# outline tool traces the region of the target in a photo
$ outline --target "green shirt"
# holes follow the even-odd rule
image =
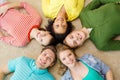
[[[94,29],[91,31],[90,38],[98,49],[107,51],[110,50],[120,50],[120,40],[116,40],[112,39],[114,38],[119,35],[120,35],[120,4],[117,4],[117,2],[120,2],[120,0],[94,0],[86,6],[81,12],[80,17],[81,22],[83,27],[92,28]]]

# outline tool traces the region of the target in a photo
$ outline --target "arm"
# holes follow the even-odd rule
[[[113,74],[111,70],[109,70],[106,75],[106,80],[113,80]]]
[[[42,10],[45,16],[46,15],[48,14],[48,10],[50,6],[50,0],[42,0],[41,4],[42,2],[41,6],[42,4]]]
[[[92,0],[92,2],[90,2],[87,6],[85,10],[87,9],[88,10],[92,10],[96,9],[102,5],[103,4],[111,3],[115,3],[120,2],[120,0]]]
[[[0,80],[3,80],[6,74],[10,73],[9,68],[8,70],[8,65],[3,65],[5,66],[0,67]]]
[[[10,45],[16,46],[20,47],[18,46],[24,46],[21,41],[17,41],[19,40],[11,36],[3,36],[5,37],[1,37],[0,40]]]
[[[21,2],[21,7],[23,7],[30,15],[40,18],[40,15],[37,10],[34,10],[36,9],[32,7],[32,6],[25,2]]]
[[[12,3],[8,2],[9,3],[6,3],[0,6],[0,14],[4,13],[3,14],[7,11],[7,10],[11,8],[15,8],[20,7],[20,3],[16,2]]]

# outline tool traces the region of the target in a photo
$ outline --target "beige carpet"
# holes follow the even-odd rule
[[[89,39],[88,42],[87,40],[83,46],[76,49],[76,52],[78,56],[81,56],[86,53],[90,53],[94,55],[99,58],[109,66],[110,66],[110,67],[114,74],[114,80],[120,80],[120,59],[119,61],[120,55],[120,51],[111,51],[107,52],[99,51]],[[42,48],[42,46],[41,46],[34,40],[32,40],[27,46],[23,47],[14,47],[6,44],[0,41],[0,66],[8,62],[8,60],[21,56],[26,56],[36,59],[39,54]],[[41,0],[8,0],[13,2],[16,1],[25,1],[29,3],[34,7],[41,13],[43,20],[43,22],[41,26],[44,27],[47,23],[47,18],[44,17],[42,12],[41,9]],[[58,65],[56,65],[49,71],[55,76],[56,80],[60,80],[60,75],[57,74]],[[74,21],[73,20],[73,24],[77,27],[75,28],[79,29],[81,28],[81,24],[79,19],[78,19]],[[8,75],[5,79],[5,80],[9,80],[9,77],[13,75],[12,74]],[[86,0],[85,2],[86,4],[91,0]]]

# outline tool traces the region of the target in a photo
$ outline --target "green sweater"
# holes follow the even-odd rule
[[[93,0],[89,5],[82,9],[84,10],[81,11],[80,18],[81,22],[83,26],[83,27],[92,28],[93,28],[93,29],[90,35],[90,38],[98,49],[106,51],[111,50],[120,50],[120,40],[116,40],[112,39],[114,38],[119,35],[120,35],[120,4],[116,3],[119,1],[120,3],[120,0]]]

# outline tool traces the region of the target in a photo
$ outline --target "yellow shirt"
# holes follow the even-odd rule
[[[62,7],[63,5],[65,9],[68,17],[68,20],[66,21],[71,21],[77,18],[79,15],[84,5],[84,0],[42,0],[42,9],[45,16],[52,19],[56,18],[56,17],[58,13]]]

